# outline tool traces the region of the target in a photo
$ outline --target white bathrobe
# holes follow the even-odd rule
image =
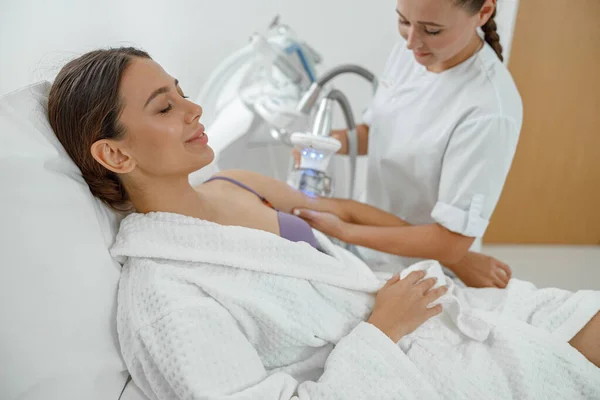
[[[423,269],[451,288],[440,300],[445,310],[396,344],[367,321],[374,303],[374,294],[389,276],[377,276],[352,254],[332,244],[323,234],[315,233],[326,255],[303,243],[295,243],[263,231],[221,225],[176,214],[152,213],[130,215],[123,221],[111,254],[125,258],[118,294],[118,333],[124,359],[134,380],[150,399],[259,399],[263,400],[384,399],[600,399],[600,371],[567,343],[600,309],[600,293],[589,291],[573,293],[557,289],[537,289],[529,283],[512,279],[507,289],[460,289],[444,278],[437,262],[425,261],[406,270]]]

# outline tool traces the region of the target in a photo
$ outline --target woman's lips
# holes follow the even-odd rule
[[[205,132],[205,128],[202,124],[200,127],[192,137],[185,142],[188,143],[197,143],[206,144],[208,141],[208,137]]]

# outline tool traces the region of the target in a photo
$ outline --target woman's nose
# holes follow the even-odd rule
[[[189,101],[186,100],[187,104],[186,106],[187,108],[185,117],[186,119],[186,123],[191,124],[195,120],[200,118],[203,112],[203,110],[201,106],[193,102]]]

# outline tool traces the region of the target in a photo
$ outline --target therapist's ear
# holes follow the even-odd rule
[[[132,156],[118,145],[118,143],[112,140],[100,140],[91,145],[91,153],[94,159],[108,170],[118,174],[125,174],[135,170],[136,163]]]
[[[479,27],[483,27],[493,16],[496,9],[496,0],[486,0],[478,15],[479,19],[477,26]]]

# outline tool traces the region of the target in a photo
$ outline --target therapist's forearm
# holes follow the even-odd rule
[[[402,226],[390,227],[368,226],[349,224],[343,235],[340,239],[346,242],[388,253],[408,257],[416,257],[437,260],[446,265],[458,263],[466,255],[474,239],[463,236],[450,231],[438,224],[430,224],[414,226]]]
[[[317,204],[316,211],[328,211],[334,213],[344,220],[353,224],[387,227],[392,226],[410,226],[407,222],[393,214],[367,204],[352,200],[344,199],[335,199],[321,198],[313,202]]]
[[[365,124],[360,124],[356,126],[358,149],[358,155],[368,155],[368,146],[369,126]],[[338,154],[345,155],[349,155],[348,130],[333,130],[331,133],[332,136],[337,138],[341,141],[342,145],[341,149],[338,152]]]

